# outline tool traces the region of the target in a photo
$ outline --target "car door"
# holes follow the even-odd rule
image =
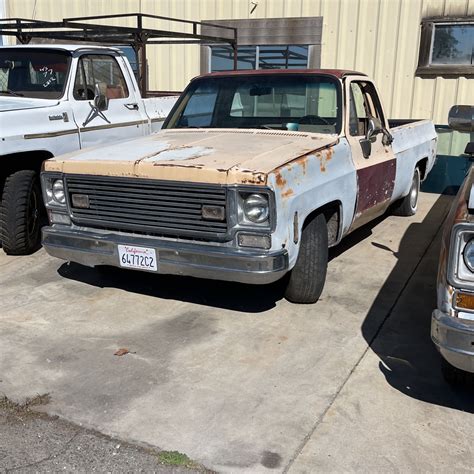
[[[131,89],[127,84],[123,69],[119,63],[123,60],[118,56],[103,52],[99,53],[88,53],[80,56],[76,68],[74,85],[71,100],[75,120],[80,132],[81,148],[127,139],[144,135],[148,127],[146,112],[140,109],[141,102],[138,96],[139,92]],[[94,97],[98,91],[105,95],[108,103],[103,111],[94,105]]]
[[[369,156],[365,157],[360,141],[366,138],[369,120],[370,116],[380,120],[381,124],[386,128],[387,124],[382,110],[376,89],[372,82],[362,79],[348,80],[345,85],[346,96],[349,102],[346,112],[346,136],[350,144],[353,161],[356,169],[358,187],[355,214],[352,229],[359,227],[385,212],[390,203],[393,192],[396,174],[396,160],[391,146],[385,138],[383,133],[379,133],[371,139],[371,151]]]

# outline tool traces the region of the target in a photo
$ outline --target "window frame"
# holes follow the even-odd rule
[[[75,101],[79,102],[90,101],[94,99],[82,98],[78,98],[76,95],[76,84],[77,76],[80,69],[81,78],[84,82],[84,85],[87,85],[85,69],[83,61],[85,58],[89,59],[90,57],[92,62],[94,61],[94,57],[98,57],[105,56],[110,57],[115,63],[122,76],[123,82],[125,86],[124,93],[124,97],[109,98],[108,100],[128,100],[131,96],[129,85],[126,78],[125,72],[122,68],[121,63],[117,60],[117,56],[108,52],[102,52],[102,51],[98,53],[94,52],[87,52],[83,53],[78,57],[76,69],[72,86],[72,96]]]
[[[444,17],[424,19],[421,24],[421,30],[418,65],[416,70],[415,75],[419,77],[435,77],[439,76],[455,78],[460,77],[474,77],[474,65],[464,64],[432,64],[431,60],[434,42],[435,30],[436,26],[451,26],[474,25],[474,16],[468,16],[464,17]]]

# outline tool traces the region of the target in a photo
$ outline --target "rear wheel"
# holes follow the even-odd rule
[[[0,237],[4,251],[10,255],[24,255],[32,253],[40,247],[40,232],[44,213],[44,209],[38,175],[34,170],[20,170],[8,176],[5,182],[0,209]]]
[[[319,298],[323,289],[326,277],[328,258],[328,234],[325,216],[321,214],[312,219],[303,229],[298,257],[295,265],[289,275],[284,296],[290,301],[296,303],[315,303]]]
[[[404,216],[410,216],[415,215],[417,211],[419,194],[420,188],[420,184],[421,180],[419,168],[416,168],[413,176],[412,183],[409,194],[400,200],[396,205],[393,211],[393,215]]]

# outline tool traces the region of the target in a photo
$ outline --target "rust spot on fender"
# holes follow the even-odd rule
[[[282,193],[282,197],[285,198],[287,198],[293,195],[294,193],[292,189],[290,188],[288,189],[284,192]]]
[[[266,181],[266,175],[262,174],[262,173],[250,170],[244,169],[240,169],[242,170],[238,170],[245,176],[240,179],[241,184],[264,184]]]
[[[317,155],[315,156],[319,159],[320,163],[320,171],[324,173],[325,171],[326,173],[326,168],[327,162],[329,162],[332,158],[334,153],[332,148],[329,148],[323,152],[315,154]]]
[[[278,187],[283,187],[285,186],[287,182],[286,181],[281,175],[279,171],[278,171],[275,173],[276,183]]]

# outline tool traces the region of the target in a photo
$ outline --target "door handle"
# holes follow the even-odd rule
[[[125,107],[130,110],[138,110],[139,108],[138,104],[136,103],[131,103],[127,104],[124,104]]]

